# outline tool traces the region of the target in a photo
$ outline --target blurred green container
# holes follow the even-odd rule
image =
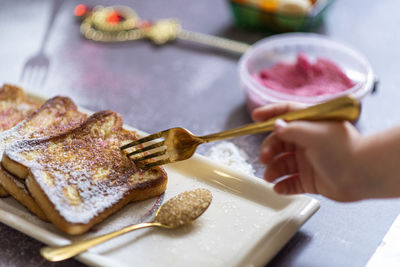
[[[312,30],[321,24],[328,9],[335,0],[327,0],[320,3],[316,3],[310,14],[304,16],[300,15],[290,15],[262,10],[253,5],[245,3],[240,3],[234,0],[229,0],[236,25],[245,28],[251,28],[275,33],[290,32],[306,32]]]

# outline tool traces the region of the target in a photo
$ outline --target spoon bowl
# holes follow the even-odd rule
[[[40,254],[46,259],[54,262],[68,259],[81,253],[92,247],[107,241],[113,238],[135,230],[150,227],[159,227],[169,229],[177,228],[187,224],[195,220],[205,212],[211,203],[212,195],[210,191],[206,189],[199,188],[194,190],[184,192],[172,198],[166,202],[157,210],[156,215],[153,221],[132,225],[116,231],[90,239],[72,243],[72,244],[64,246],[45,247],[41,249]]]

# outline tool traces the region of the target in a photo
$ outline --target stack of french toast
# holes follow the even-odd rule
[[[167,174],[160,166],[145,170],[140,169],[127,157],[126,152],[120,150],[121,146],[139,138],[135,132],[124,129],[121,115],[112,111],[100,111],[88,116],[80,111],[70,98],[58,96],[49,99],[41,105],[29,99],[20,87],[5,84],[0,89],[0,196],[5,197],[10,195],[39,218],[52,223],[61,230],[69,234],[82,234],[130,202],[144,200],[160,195],[166,190]]]

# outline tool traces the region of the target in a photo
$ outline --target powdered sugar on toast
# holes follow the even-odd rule
[[[6,148],[5,153],[10,159],[26,166],[29,170],[28,180],[31,179],[40,186],[41,191],[52,204],[61,217],[68,223],[75,224],[86,224],[101,214],[124,200],[142,200],[135,197],[135,192],[150,187],[154,184],[159,184],[161,180],[166,180],[166,173],[160,168],[156,168],[145,171],[137,168],[133,162],[119,148],[122,144],[137,139],[135,133],[127,131],[122,128],[122,119],[117,113],[109,111],[103,111],[94,114],[84,123],[79,127],[56,136],[46,138],[16,141]],[[154,196],[150,195],[146,198]]]
[[[39,107],[39,105],[30,101],[26,98],[23,90],[19,87],[7,84],[4,84],[0,89],[0,132],[10,129],[30,114]],[[4,197],[9,195],[7,191],[0,185],[0,196]]]
[[[14,127],[4,132],[0,133],[0,157],[1,157],[6,146],[16,140],[34,138],[42,137],[57,134],[72,128],[76,127],[82,123],[87,116],[78,111],[76,105],[69,98],[57,96],[45,102],[42,106],[21,122]]]

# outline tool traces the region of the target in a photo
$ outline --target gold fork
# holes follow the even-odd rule
[[[146,169],[156,166],[188,159],[193,155],[198,145],[214,141],[263,132],[272,131],[274,126],[275,120],[279,118],[286,121],[301,120],[345,120],[354,121],[358,119],[361,109],[359,101],[351,96],[344,96],[326,102],[274,117],[266,121],[247,125],[237,128],[221,132],[203,136],[196,136],[187,130],[182,128],[173,128],[156,133],[150,135],[132,142],[121,147],[122,151],[133,147],[134,151],[127,154],[137,165],[138,167]]]

